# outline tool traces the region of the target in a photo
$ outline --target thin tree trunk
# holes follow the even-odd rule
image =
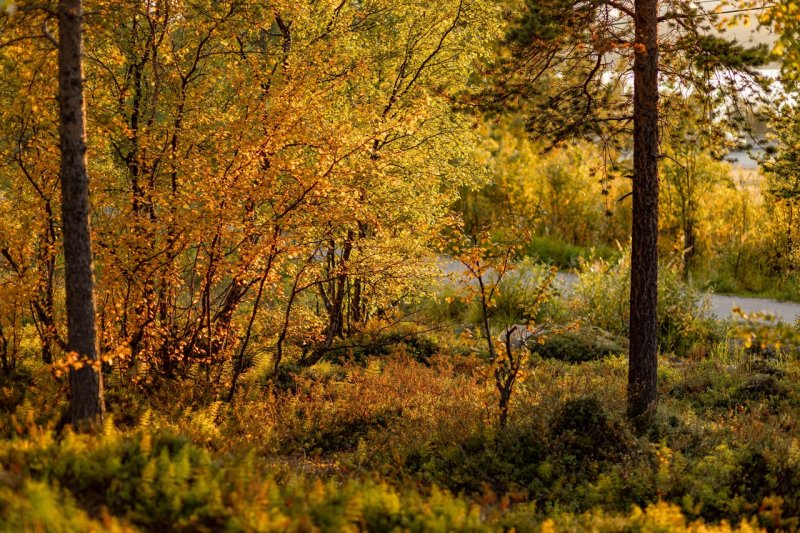
[[[788,202],[788,215],[787,238],[787,255],[789,259],[788,266],[789,264],[789,270],[793,270],[794,260],[794,250],[793,231],[792,229],[794,224],[793,209],[793,200],[790,199]]]
[[[693,267],[693,259],[695,255],[696,237],[695,239],[694,224],[693,219],[688,219],[684,224],[683,261],[683,269],[682,273],[684,281],[688,281],[690,276],[692,265]]]
[[[9,362],[8,351],[8,347],[9,343],[5,335],[1,324],[0,327],[0,362],[2,362],[2,370],[4,375],[9,376],[11,375],[11,366]]]
[[[630,311],[630,346],[628,388],[628,411],[630,416],[637,417],[654,407],[657,395],[657,319],[656,315],[658,263],[657,239],[658,235],[658,85],[657,0],[635,0],[634,116],[634,157],[633,210]]]
[[[82,11],[81,0],[61,0],[58,8],[59,30],[59,89],[61,168],[62,214],[65,267],[66,304],[68,323],[67,351],[77,353],[86,363],[98,360],[95,317],[94,285],[89,217],[89,196],[86,151],[85,118],[82,59]],[[70,370],[70,413],[73,424],[101,419],[104,408],[103,399],[102,376],[95,364],[85,364]]]

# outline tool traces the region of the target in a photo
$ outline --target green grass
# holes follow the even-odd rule
[[[523,255],[553,265],[564,270],[575,268],[580,264],[581,260],[595,259],[612,260],[620,255],[619,250],[607,245],[600,245],[592,247],[587,247],[570,244],[556,237],[546,236],[537,236],[532,238],[530,242],[523,250]]]
[[[736,279],[731,273],[723,272],[710,273],[712,274],[701,273],[695,280],[695,284],[703,290],[720,294],[769,299],[792,302],[800,302],[800,280],[787,277],[770,277],[751,272],[745,279]]]

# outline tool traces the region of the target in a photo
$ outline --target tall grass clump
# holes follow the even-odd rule
[[[657,309],[659,348],[664,353],[669,352],[684,356],[706,348],[718,340],[722,334],[721,326],[714,323],[708,312],[708,300],[700,291],[682,280],[679,272],[670,265],[663,265],[659,272]],[[595,260],[582,262],[578,270],[578,280],[574,285],[569,307],[584,322],[622,336],[629,335],[630,293],[630,250],[615,260]]]

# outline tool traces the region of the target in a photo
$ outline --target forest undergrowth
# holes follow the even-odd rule
[[[51,367],[30,362],[2,382],[0,521],[6,530],[79,531],[95,530],[422,531],[663,531],[796,530],[800,524],[800,365],[791,350],[747,350],[731,324],[709,323],[696,309],[695,297],[665,276],[661,299],[666,307],[662,340],[671,332],[676,342],[662,345],[659,372],[659,407],[645,420],[632,424],[625,413],[626,371],[624,329],[616,329],[606,302],[625,289],[624,272],[594,267],[580,276],[595,292],[579,291],[570,300],[554,296],[542,313],[585,317],[577,327],[530,343],[512,397],[507,425],[498,425],[497,391],[483,341],[469,325],[471,306],[452,300],[444,287],[422,307],[416,321],[374,331],[360,342],[334,351],[314,366],[303,368],[288,361],[275,376],[268,353],[252,362],[232,403],[225,402],[224,386],[207,387],[202,366],[179,380],[154,381],[139,389],[115,380],[113,366],[106,373],[108,411],[104,427],[93,434],[76,434],[62,421],[67,405],[65,380],[53,380]],[[518,279],[509,278],[497,304],[511,321],[526,295]]]
[[[0,531],[665,531],[800,530],[800,323],[766,325],[758,315],[723,323],[709,316],[703,290],[800,299],[798,229],[800,9],[795,0],[725,6],[687,0],[542,1],[538,0],[272,0],[0,0]],[[745,18],[772,32],[778,46],[738,42],[722,33]],[[766,148],[748,171],[727,160],[750,141]],[[780,60],[780,82],[758,70]],[[559,283],[558,269],[576,274],[569,291]]]

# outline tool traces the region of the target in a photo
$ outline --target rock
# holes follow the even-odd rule
[[[498,338],[505,346],[506,338],[510,337],[510,344],[513,349],[517,349],[528,344],[526,343],[538,335],[525,324],[516,324],[505,328],[501,333]]]

